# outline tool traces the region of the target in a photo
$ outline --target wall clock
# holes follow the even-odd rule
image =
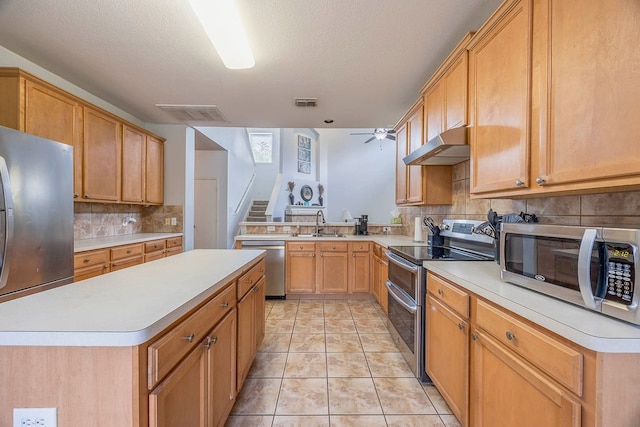
[[[313,196],[313,191],[310,186],[306,185],[303,185],[300,191],[300,195],[303,200],[307,202],[310,201]]]

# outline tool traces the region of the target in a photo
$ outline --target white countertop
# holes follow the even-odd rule
[[[471,292],[535,323],[588,349],[600,352],[617,353],[640,353],[640,327],[635,326],[579,307],[518,286],[504,282],[500,278],[499,265],[494,262],[434,261],[428,261],[423,264],[425,268],[457,284]]]
[[[128,234],[122,235],[101,237],[97,238],[76,240],[74,242],[74,252],[93,250],[122,245],[138,243],[159,239],[164,239],[182,236],[182,233],[137,233],[135,234]]]
[[[320,241],[371,241],[379,244],[385,247],[393,246],[410,245],[417,246],[426,245],[426,242],[415,242],[412,237],[401,235],[387,235],[381,234],[371,235],[359,235],[347,234],[342,237],[313,237],[293,236],[289,234],[247,234],[234,236],[236,241]]]
[[[172,323],[222,288],[243,271],[243,267],[264,256],[264,250],[214,250],[194,250],[78,282],[6,302],[0,303],[0,345],[67,346],[134,346],[148,341]]]

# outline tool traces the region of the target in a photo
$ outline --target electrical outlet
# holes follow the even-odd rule
[[[289,232],[291,231],[291,227],[289,226],[283,226],[283,231],[285,232]]]
[[[270,232],[274,232],[275,230],[275,226],[267,226],[267,231]]]
[[[165,219],[165,225],[167,225],[167,226],[171,225],[171,218],[167,217]]]
[[[57,427],[57,408],[13,408],[13,427]]]
[[[390,232],[391,230],[391,228],[387,226],[384,226],[382,230],[384,232]]]
[[[171,221],[170,225],[174,226],[177,225],[177,218],[175,217],[171,217]]]

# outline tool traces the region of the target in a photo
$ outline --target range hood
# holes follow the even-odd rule
[[[406,165],[453,165],[469,159],[470,155],[470,149],[468,143],[468,127],[459,127],[445,131],[432,139],[402,159]]]

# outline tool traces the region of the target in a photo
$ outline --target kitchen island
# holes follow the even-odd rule
[[[249,281],[259,286],[264,274],[263,251],[195,250],[0,304],[0,373],[3,379],[0,389],[0,425],[11,425],[13,407],[55,407],[58,411],[58,425],[144,426],[161,424],[175,409],[172,391],[194,397],[195,405],[206,402],[196,417],[212,417],[217,412],[228,413],[236,394],[236,333],[238,297]],[[219,410],[211,397],[216,387],[212,378],[216,369],[226,388],[223,408]],[[253,323],[265,322],[263,315]]]

